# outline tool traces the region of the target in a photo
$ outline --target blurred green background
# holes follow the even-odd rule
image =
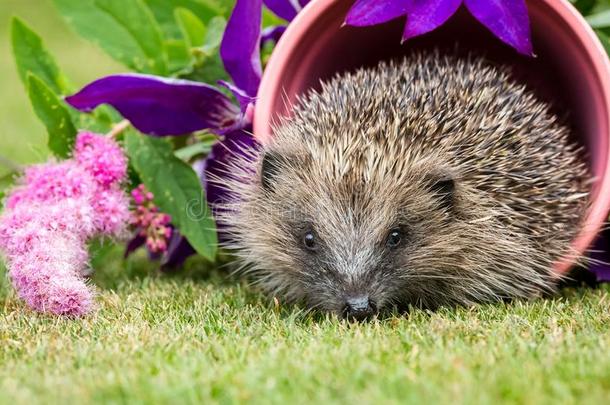
[[[46,131],[33,112],[22,84],[19,80],[12,55],[10,37],[10,21],[12,16],[18,16],[24,20],[39,33],[63,70],[75,86],[79,87],[101,75],[125,71],[126,69],[111,59],[95,46],[78,37],[63,21],[50,0],[0,0],[0,156],[21,164],[45,160],[48,155],[46,144]],[[0,162],[0,178],[5,176],[11,171]]]

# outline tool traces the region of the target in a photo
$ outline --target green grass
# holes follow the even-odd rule
[[[241,283],[195,260],[190,262],[187,271],[177,275],[160,275],[139,256],[123,263],[117,250],[95,260],[95,284],[99,286],[98,311],[83,320],[59,319],[30,312],[16,297],[0,268],[0,403],[14,404],[95,402],[102,403],[180,403],[253,401],[261,403],[322,402],[361,403],[395,402],[430,403],[603,403],[610,399],[610,288],[569,290],[552,299],[426,313],[417,310],[407,317],[394,317],[365,324],[349,325],[331,318],[306,316],[296,308],[278,306]],[[76,87],[100,75],[123,70],[95,48],[70,33],[46,0],[1,0],[0,11],[0,154],[21,163],[44,160],[47,155],[44,130],[34,117],[18,78],[9,52],[8,23],[12,13],[21,16],[39,31]]]
[[[551,299],[427,313],[415,310],[409,317],[394,317],[365,324],[350,325],[331,318],[307,316],[295,308],[276,306],[239,282],[202,270],[196,261],[185,274],[170,276],[150,275],[137,260],[99,272],[97,282],[101,286],[97,313],[82,320],[58,319],[29,312],[4,285],[0,290],[0,403],[22,404],[85,401],[112,403],[182,403],[254,401],[259,403],[324,402],[359,403],[396,402],[429,403],[601,403],[610,398],[610,288],[564,291],[562,296]]]

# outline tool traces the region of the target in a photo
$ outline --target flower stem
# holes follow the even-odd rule
[[[109,131],[106,135],[111,138],[115,138],[128,128],[129,128],[131,124],[128,120],[125,119],[114,125],[110,132]]]

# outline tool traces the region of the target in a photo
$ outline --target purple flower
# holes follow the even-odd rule
[[[101,78],[84,87],[80,92],[66,98],[69,104],[80,111],[89,112],[101,104],[110,104],[142,132],[152,135],[178,135],[204,129],[222,130],[232,126],[239,120],[239,111],[227,96],[214,87],[203,83],[139,74],[120,74]]]
[[[493,33],[497,37],[524,55],[533,56],[529,20],[525,0],[357,0],[348,13],[346,23],[353,26],[366,26],[380,24],[402,16],[407,16],[407,20],[403,35],[404,40],[432,31],[447,21],[463,3],[470,13]]]
[[[262,73],[260,54],[261,43],[271,40],[277,41],[283,32],[284,27],[272,27],[263,33],[261,25],[263,0],[237,0],[235,7],[227,25],[220,47],[220,55],[226,69],[232,79],[232,83],[222,81],[217,84],[229,89],[233,93],[240,105],[238,109],[217,87],[208,84],[141,74],[122,74],[108,76],[97,80],[86,86],[77,93],[66,98],[67,102],[80,111],[89,112],[101,104],[110,104],[143,133],[159,136],[176,135],[207,129],[218,134],[223,134],[250,126],[252,117],[248,115],[248,106],[254,104]],[[274,11],[283,12],[289,9],[294,0],[274,0],[266,4]],[[300,0],[300,4],[305,4],[309,0]]]
[[[208,181],[209,177],[220,177],[224,175],[223,168],[229,157],[255,145],[255,141],[251,134],[253,109],[262,73],[260,49],[268,41],[277,41],[285,30],[285,26],[271,27],[262,32],[262,14],[263,0],[237,0],[223,37],[220,48],[221,58],[232,82],[219,81],[219,85],[231,91],[240,106],[237,106],[216,87],[208,84],[141,74],[123,74],[107,76],[93,82],[65,100],[79,111],[88,112],[103,104],[110,104],[143,133],[156,136],[178,135],[206,129],[222,136],[222,140],[215,145],[208,157],[193,166],[201,179],[210,204],[220,203],[227,198],[226,191]],[[194,250],[176,229],[171,235],[167,232],[160,236],[171,236],[163,246],[154,245],[157,252],[166,252],[160,257],[163,268],[179,266]],[[309,0],[265,0],[265,5],[281,17],[290,21]],[[129,242],[126,254],[145,244],[148,235],[138,234]],[[168,229],[170,225],[164,222],[159,228]]]

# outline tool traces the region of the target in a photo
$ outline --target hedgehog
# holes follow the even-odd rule
[[[434,310],[443,306],[465,306],[506,300],[535,298],[555,290],[558,279],[552,265],[568,253],[588,205],[590,177],[582,147],[571,141],[571,130],[533,92],[515,81],[507,67],[496,67],[479,56],[461,57],[434,52],[414,54],[400,61],[383,62],[377,66],[339,75],[299,99],[289,118],[281,119],[274,127],[273,139],[243,156],[234,157],[228,167],[230,180],[222,180],[232,201],[219,208],[219,222],[226,230],[226,246],[239,258],[241,271],[272,296],[355,321],[371,318],[382,311],[416,307]]]

